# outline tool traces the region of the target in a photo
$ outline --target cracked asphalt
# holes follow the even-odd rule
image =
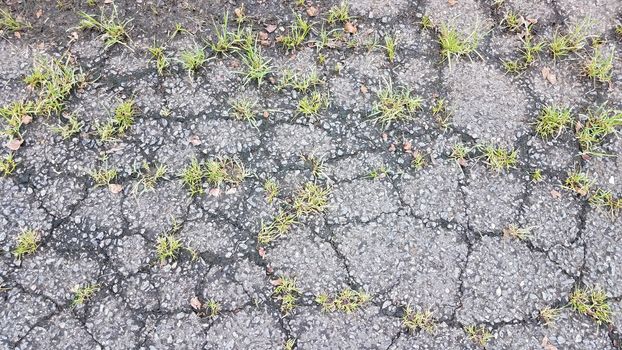
[[[622,197],[622,140],[614,133],[604,138],[601,147],[608,156],[582,156],[573,125],[557,138],[542,140],[533,127],[544,105],[568,105],[578,120],[585,121],[585,111],[597,105],[622,110],[622,38],[614,32],[622,16],[622,2],[615,0],[481,0],[351,0],[347,3],[355,30],[320,52],[313,44],[334,1],[218,1],[116,0],[118,17],[129,21],[127,44],[106,49],[99,33],[77,29],[80,11],[95,14],[112,12],[112,2],[4,0],[0,6],[32,25],[16,34],[3,28],[0,40],[0,107],[37,95],[24,81],[38,57],[66,57],[87,76],[87,83],[72,90],[63,109],[85,123],[80,132],[65,140],[51,128],[63,120],[59,115],[39,116],[21,126],[22,143],[13,151],[5,134],[0,156],[14,155],[16,171],[0,178],[0,349],[595,349],[622,349],[622,218],[563,186],[569,173],[579,169],[593,179],[593,186]],[[546,51],[519,76],[505,72],[503,62],[521,50],[520,38],[500,24],[509,10],[533,20],[534,30],[543,40],[588,16],[593,22],[590,31],[615,53],[612,82],[600,84],[582,75],[586,51],[556,61]],[[233,17],[243,7],[246,25],[262,38],[262,53],[271,60],[272,72],[261,85],[244,82],[242,62],[237,54],[218,55],[205,48],[210,59],[195,74],[188,74],[176,59],[182,51],[214,39],[214,27],[228,11],[231,31],[237,29]],[[240,183],[205,187],[203,195],[191,196],[179,175],[192,159],[205,160],[218,157],[240,160],[249,175]],[[263,225],[291,206],[302,186],[310,181],[329,188],[326,209],[299,217],[286,234],[263,246],[256,239]],[[415,118],[383,127],[369,118],[377,94],[388,82],[411,89],[424,103]],[[329,95],[329,107],[310,117],[297,115],[298,102],[305,92],[276,88],[285,68],[303,74],[316,70],[322,81],[316,89]],[[483,37],[476,54],[447,62],[441,58],[437,32],[420,26],[424,14],[437,23],[453,24],[461,34],[479,30]],[[475,150],[463,162],[452,158],[452,147],[459,143],[471,146],[492,144],[517,150],[518,164],[507,171],[493,171]],[[115,141],[101,141],[96,127],[108,120],[119,100],[134,99],[138,113],[131,128]],[[602,289],[613,316],[604,324],[568,305],[574,289]],[[325,311],[315,298],[322,293],[334,296],[347,289],[365,292],[370,299],[353,312]],[[302,46],[288,52],[278,42],[297,14],[314,23],[315,28]],[[406,307],[433,313],[435,331],[407,330],[402,320]],[[142,184],[138,170],[144,163],[166,165],[168,173],[146,192],[133,191]],[[183,245],[176,258],[161,261],[155,252],[159,237],[172,231]],[[256,124],[234,118],[230,104],[241,97],[258,100]],[[295,279],[297,290],[294,310],[287,313],[274,293],[285,277]],[[14,253],[18,236],[29,228],[41,234],[36,251],[19,259]],[[171,65],[159,76],[147,50],[155,42],[165,44]],[[105,165],[119,170],[113,186],[97,186],[89,174]],[[431,110],[437,97],[446,99],[451,116],[449,128],[439,127]],[[491,338],[481,345],[465,331],[470,325],[485,327]],[[387,34],[399,38],[395,61],[389,62],[383,44]],[[75,304],[77,287],[95,285],[97,291],[82,303]],[[267,200],[264,180],[275,179],[280,191],[273,201]],[[510,238],[505,231],[511,224],[531,231],[525,239]],[[558,313],[553,323],[543,321],[542,309],[555,308]],[[425,164],[420,170],[410,164],[416,154],[423,155]],[[205,312],[210,299],[221,307],[215,316]],[[172,37],[176,23],[189,30]],[[537,168],[544,177],[535,182],[531,175]],[[555,80],[542,73],[549,68]],[[337,33],[344,25],[331,26]]]

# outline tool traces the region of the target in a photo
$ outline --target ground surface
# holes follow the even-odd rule
[[[622,197],[622,142],[615,134],[605,137],[600,148],[611,156],[582,157],[573,124],[558,137],[544,140],[533,131],[536,119],[545,104],[570,106],[574,119],[584,120],[587,109],[607,103],[610,108],[622,108],[622,42],[614,32],[622,8],[619,0],[507,0],[498,6],[487,0],[350,0],[349,10],[355,30],[321,51],[310,42],[288,51],[278,43],[298,13],[311,22],[341,32],[342,23],[325,24],[330,2],[243,1],[248,26],[261,35],[264,53],[273,69],[260,86],[244,80],[244,66],[236,52],[216,56],[207,46],[208,63],[189,75],[176,60],[182,51],[214,40],[214,27],[228,10],[232,32],[236,29],[234,12],[243,2],[127,0],[115,2],[120,20],[134,19],[127,26],[131,42],[106,49],[98,32],[78,30],[79,11],[100,15],[99,5],[109,14],[113,6],[107,2],[4,0],[4,7],[33,25],[16,34],[4,29],[0,43],[0,105],[37,98],[23,78],[32,73],[34,57],[66,57],[87,76],[87,82],[74,88],[65,101],[64,112],[74,112],[83,125],[80,132],[64,140],[52,127],[64,121],[55,114],[22,124],[19,148],[4,137],[2,157],[13,153],[17,168],[0,180],[0,349],[199,349],[455,349],[622,349],[618,331],[622,325],[622,218],[562,186],[569,173],[581,169],[594,181],[593,186]],[[521,41],[499,23],[508,10],[538,20],[533,29],[544,40],[587,15],[595,21],[590,34],[599,35],[616,53],[611,83],[599,83],[584,76],[581,69],[590,49],[554,61],[547,51],[520,75],[506,73],[501,61],[516,56]],[[215,185],[203,182],[204,193],[192,196],[178,174],[195,159],[204,161],[220,157],[239,160],[249,175],[240,182]],[[264,245],[258,242],[258,233],[283,210],[289,212],[302,187],[311,181],[329,190],[326,208],[297,217],[287,233]],[[424,102],[412,119],[385,126],[369,120],[378,93],[390,80],[395,87],[407,87]],[[464,34],[476,27],[484,37],[472,56],[442,60],[436,30],[420,28],[423,14],[437,23],[452,23]],[[330,105],[311,117],[297,114],[298,100],[311,93],[276,87],[286,67],[303,76],[315,68],[322,81],[315,89],[328,96]],[[138,113],[131,128],[112,141],[101,141],[96,128],[108,119],[120,101],[134,98]],[[603,290],[613,317],[602,323],[568,305],[574,289]],[[366,293],[370,298],[353,312],[322,309],[315,298],[325,292],[333,298],[346,288]],[[489,144],[519,151],[517,165],[499,172],[489,167],[476,146]],[[431,311],[436,329],[407,331],[402,319],[407,305],[417,312]],[[150,190],[139,193],[139,170],[143,163],[167,166],[167,174]],[[18,259],[14,253],[18,236],[29,228],[40,234],[37,250]],[[183,244],[175,259],[157,259],[156,244],[167,231]],[[235,117],[229,103],[242,98],[257,100],[255,124]],[[165,44],[171,65],[159,76],[147,50],[155,42]],[[296,279],[295,308],[285,311],[277,289],[286,279]],[[105,166],[119,170],[111,185],[98,186],[89,174]],[[446,99],[450,127],[442,128],[431,111],[436,98]],[[386,35],[398,37],[396,58],[389,63],[383,41]],[[451,157],[452,146],[459,143],[475,148],[463,161]],[[492,337],[482,345],[464,329],[482,326]],[[265,179],[275,179],[280,192],[271,203],[264,188]],[[503,233],[511,225],[531,230],[523,240]],[[77,289],[93,285],[96,291],[82,302],[75,302]],[[540,311],[547,307],[560,310],[553,323],[546,325]],[[218,315],[209,314],[208,300],[220,303]],[[191,31],[170,37],[176,23]],[[424,155],[421,170],[410,164],[416,155]],[[536,183],[530,174],[539,168],[544,178]],[[545,67],[556,77],[542,75]],[[314,32],[305,41],[317,40]]]

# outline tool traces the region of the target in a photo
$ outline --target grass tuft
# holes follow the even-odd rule
[[[470,340],[476,344],[484,348],[493,337],[492,333],[483,325],[480,326],[470,325],[464,328],[465,332]]]
[[[83,30],[94,30],[100,33],[105,45],[105,49],[108,49],[118,44],[123,45],[127,47],[126,41],[130,39],[126,27],[132,20],[121,21],[118,17],[116,5],[115,7],[114,4],[110,15],[106,15],[103,10],[99,17],[82,12],[80,14],[81,20],[79,23],[79,28]]]
[[[513,149],[508,149],[491,145],[483,146],[482,152],[485,159],[485,163],[492,169],[496,171],[500,171],[507,170],[516,166],[518,162],[518,152]]]
[[[556,138],[562,133],[564,129],[572,123],[572,120],[570,108],[552,105],[550,105],[545,107],[541,112],[536,123],[535,131],[542,139],[548,139],[552,137]]]
[[[156,185],[160,180],[165,179],[168,171],[168,167],[165,164],[151,165],[145,161],[142,165],[140,169],[138,169],[137,182],[132,186],[132,191],[135,195],[139,195],[147,191],[153,191]]]
[[[84,123],[78,119],[75,113],[71,113],[67,118],[67,122],[65,124],[52,127],[52,131],[57,133],[65,140],[70,138],[75,135],[79,133],[84,125]]]
[[[246,68],[246,72],[243,72],[246,83],[255,81],[260,86],[264,79],[272,72],[272,68],[270,64],[271,60],[262,56],[261,51],[256,42],[255,44],[247,47],[241,56],[242,62]]]
[[[582,22],[575,24],[569,28],[566,34],[560,34],[558,30],[553,34],[553,37],[549,44],[549,49],[554,59],[563,58],[571,53],[579,51],[587,44],[587,40],[590,36],[589,31],[592,25],[592,21],[588,18],[585,18]]]
[[[166,47],[162,46],[158,46],[154,44],[154,45],[148,48],[148,51],[151,55],[150,61],[152,61],[155,63],[156,69],[159,75],[163,75],[165,70],[169,67],[170,63],[169,59],[166,55]]]
[[[266,179],[264,182],[263,188],[266,194],[265,195],[266,201],[270,204],[272,204],[277,197],[279,193],[279,189],[278,184],[274,179]]]
[[[318,115],[322,109],[328,108],[329,104],[329,98],[327,94],[323,94],[318,91],[313,91],[310,95],[306,95],[301,98],[298,103],[297,110],[299,114],[307,117],[314,116]]]
[[[192,160],[190,165],[183,169],[180,175],[182,183],[186,186],[191,196],[199,195],[204,193],[203,182],[203,168],[200,162],[196,158],[192,159]]]
[[[315,302],[322,306],[322,311],[329,312],[340,311],[346,313],[352,313],[358,310],[371,299],[366,293],[359,291],[355,291],[349,288],[346,288],[339,293],[335,298],[331,298],[328,294],[324,293],[319,294],[315,299]]]
[[[398,89],[393,87],[392,83],[389,81],[386,86],[377,93],[377,101],[373,104],[370,116],[375,123],[380,122],[385,129],[395,122],[411,120],[415,112],[421,109],[422,105],[422,100],[420,97],[411,95],[411,90],[404,87]]]
[[[117,178],[118,174],[117,170],[113,168],[109,168],[107,165],[101,168],[93,170],[89,174],[95,183],[95,187],[106,186],[112,183],[113,180]]]
[[[190,75],[197,72],[203,65],[203,64],[207,62],[207,58],[203,47],[198,47],[198,46],[193,49],[189,50],[185,50],[181,52],[179,60],[181,63],[183,68],[188,71],[189,76]]]
[[[285,48],[289,50],[293,50],[304,43],[305,40],[311,31],[312,27],[312,24],[304,20],[300,14],[295,14],[295,18],[294,22],[290,25],[288,34],[277,38],[277,41],[281,43]]]
[[[41,237],[40,233],[36,230],[32,229],[26,229],[19,234],[16,239],[16,245],[13,251],[13,254],[17,260],[22,260],[23,256],[34,254],[38,248],[40,243]]]
[[[575,171],[568,174],[568,176],[564,182],[564,186],[563,187],[572,191],[573,191],[581,196],[587,196],[594,182],[593,180],[589,178],[587,174],[577,171]]]
[[[614,57],[614,53],[613,49],[609,54],[603,54],[600,49],[596,48],[593,54],[585,63],[583,67],[583,71],[586,76],[596,81],[597,80],[600,82],[610,82],[612,78],[612,73]]]
[[[599,188],[589,197],[589,202],[592,206],[600,208],[604,208],[608,210],[608,212],[612,218],[617,216],[622,208],[622,198],[615,198],[613,194],[609,191],[604,190]]]
[[[604,105],[594,110],[590,110],[588,113],[588,118],[584,125],[578,125],[576,135],[582,150],[584,154],[601,155],[602,153],[597,152],[599,146],[605,137],[611,134],[617,133],[616,127],[622,126],[622,111],[608,109]]]
[[[283,236],[287,234],[293,225],[298,223],[297,219],[295,215],[289,212],[284,210],[280,210],[271,223],[267,224],[262,222],[259,234],[258,235],[258,243],[262,245],[266,245]]]
[[[410,306],[406,306],[404,313],[402,317],[402,324],[410,333],[414,333],[418,330],[422,330],[428,333],[432,334],[436,329],[436,323],[433,317],[433,313],[430,311],[415,312]]]
[[[175,236],[175,227],[172,231],[165,234],[160,235],[157,239],[156,244],[156,255],[161,265],[165,265],[169,261],[176,260],[183,247],[181,240]]]
[[[612,311],[607,302],[607,297],[605,292],[599,288],[576,288],[571,294],[569,298],[569,305],[576,311],[581,314],[591,317],[598,325],[605,324],[611,324],[613,320],[612,317]]]
[[[319,213],[325,210],[328,204],[328,196],[330,192],[329,187],[324,187],[312,182],[307,182],[298,192],[293,204],[293,207],[297,217],[305,216],[314,213]]]
[[[396,36],[390,36],[388,35],[384,37],[385,45],[384,47],[386,52],[387,58],[389,62],[393,63],[395,59],[397,47],[398,47],[398,41]]]
[[[256,128],[257,125],[257,119],[256,117],[257,113],[256,108],[258,103],[256,100],[252,100],[248,98],[241,98],[230,103],[230,112],[236,120],[244,121],[249,123]]]
[[[559,318],[561,309],[557,308],[553,308],[549,306],[546,306],[540,310],[539,313],[539,317],[538,317],[546,326],[550,327],[554,325],[556,320]]]
[[[339,5],[334,5],[329,9],[328,14],[326,21],[330,24],[334,24],[338,22],[345,23],[350,21],[351,19],[349,12],[349,6],[346,1],[342,1]]]
[[[16,32],[32,27],[29,23],[20,19],[13,17],[9,11],[4,9],[0,9],[0,31],[5,29],[12,32]]]
[[[296,303],[301,293],[299,289],[296,285],[296,281],[294,278],[290,278],[282,276],[272,283],[276,286],[273,292],[273,296],[279,301],[281,305],[280,309],[284,316],[289,314],[296,307]]]
[[[450,66],[452,58],[457,58],[463,56],[469,56],[477,50],[481,39],[478,32],[479,28],[475,28],[466,38],[462,37],[456,28],[445,25],[440,26],[438,41],[441,47],[441,55],[443,59],[448,61]]]
[[[510,224],[507,228],[503,229],[503,233],[504,237],[512,238],[514,239],[523,240],[530,239],[532,235],[531,234],[531,229],[530,227],[522,228],[514,224]]]
[[[71,307],[74,308],[78,306],[82,305],[87,301],[92,298],[99,289],[99,285],[95,284],[89,284],[82,286],[77,286],[74,291],[73,301],[72,299]]]
[[[14,159],[13,154],[8,154],[3,157],[4,158],[0,158],[0,173],[4,177],[9,175],[13,173],[17,167],[17,163]]]

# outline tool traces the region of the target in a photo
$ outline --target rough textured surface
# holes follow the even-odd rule
[[[591,110],[604,105],[620,118],[622,105],[622,36],[615,33],[622,11],[620,0],[348,0],[349,19],[328,23],[329,12],[342,1],[132,1],[6,0],[0,9],[31,26],[12,32],[0,14],[0,349],[504,349],[622,349],[622,215],[622,140],[619,125],[597,145],[597,154],[583,154],[577,137]],[[85,77],[62,100],[62,112],[9,112],[10,103],[25,101],[43,107],[42,86],[28,86],[25,81],[43,57],[67,64]],[[246,80],[245,46],[217,54],[212,47],[227,12],[229,36],[237,41],[247,27],[271,70],[260,83]],[[603,289],[612,312],[610,324],[600,324],[569,306],[570,295],[576,288]],[[388,89],[420,99],[420,106],[389,124],[373,120],[381,91]],[[546,42],[535,61],[518,74],[505,71],[504,61],[521,59],[526,26],[512,32],[505,17],[511,12],[530,23],[534,42]],[[106,47],[107,34],[79,28],[81,12],[128,21],[125,44]],[[556,60],[547,47],[554,34],[565,34],[588,17],[585,47]],[[534,126],[546,105],[569,107],[572,119],[558,135],[543,139]],[[182,173],[193,162],[221,161],[227,172],[245,176],[219,179],[203,167],[199,193],[191,194]],[[129,128],[106,142],[99,133],[121,102],[135,100],[136,113]],[[615,53],[610,83],[587,78],[585,64],[602,40],[601,50]],[[440,28],[452,28],[461,39],[478,38],[477,48],[465,56],[442,57]],[[516,151],[517,161],[506,169],[492,169],[484,152],[486,145]],[[298,14],[314,27],[296,48],[282,47]],[[407,310],[431,312],[434,331],[408,328],[403,319]],[[191,73],[182,66],[181,53],[203,46],[207,61]],[[591,185],[589,192],[573,191],[565,179],[576,170],[587,174]],[[298,104],[316,92],[328,100],[313,113],[305,116]],[[316,84],[306,89],[285,85],[287,70],[298,79],[317,72]],[[34,232],[37,248],[20,257],[17,250],[23,232]],[[162,45],[169,64],[159,75],[149,47]],[[83,124],[79,132],[64,138],[58,130],[73,115]],[[116,169],[115,177],[98,184],[93,175],[97,169]],[[302,194],[314,185],[326,193],[314,197],[317,206],[308,205]],[[598,189],[611,192],[611,207],[594,205]],[[484,346],[468,330],[471,325],[485,330],[491,337]],[[170,257],[158,254],[167,238],[180,244]],[[558,317],[548,325],[541,315],[545,307],[560,309]],[[244,118],[234,106],[241,101],[253,107]],[[353,291],[361,293],[363,301],[339,299]],[[395,58],[389,59],[390,37],[396,39]],[[468,150],[462,159],[454,151],[460,143]],[[167,169],[165,175],[154,180],[155,168]],[[436,27],[424,29],[421,22],[429,18]],[[520,237],[512,236],[511,227],[522,229]],[[268,179],[277,185],[275,193],[265,184]],[[7,164],[10,155],[17,164],[13,171]]]

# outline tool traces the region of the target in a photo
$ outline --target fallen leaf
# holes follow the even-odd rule
[[[455,5],[456,3],[457,5],[457,0],[448,0],[448,4],[451,6]]]
[[[123,186],[119,184],[109,184],[108,186],[111,193],[115,194],[119,193],[123,190]]]
[[[35,13],[36,18],[40,18],[43,14],[43,12],[42,8],[41,8],[37,10],[36,15]]]
[[[18,39],[22,38],[21,37],[21,33],[19,31],[15,31],[17,32],[14,32],[14,36]]]
[[[260,256],[260,257],[264,258],[266,254],[265,248],[264,247],[260,247],[258,248],[258,252]]]
[[[6,147],[11,150],[13,151],[17,151],[21,146],[23,142],[23,140],[15,139],[13,139],[8,142],[7,141]]]
[[[386,141],[384,142],[388,141],[388,134],[386,133],[382,133],[382,137],[383,141]]]
[[[412,150],[412,143],[410,141],[406,140],[405,142],[404,140],[403,146],[403,150],[406,152],[408,152]]]
[[[354,34],[358,31],[357,27],[349,21],[344,24],[344,30],[349,33]]]
[[[548,337],[545,336],[542,340],[541,346],[542,346],[544,350],[557,350],[557,347],[556,347],[552,344],[550,342],[548,338]]]
[[[458,160],[458,164],[462,167],[466,167],[467,166],[467,162],[466,159],[462,158]]]
[[[217,188],[213,188],[209,190],[208,195],[209,196],[215,197],[219,197],[221,194],[221,190]]]
[[[198,297],[194,296],[195,297],[192,297],[190,301],[190,305],[196,310],[198,310],[202,308],[202,304]]]
[[[309,6],[306,11],[308,16],[313,17],[315,17],[318,13],[319,12],[318,8],[314,6]]]
[[[273,33],[277,28],[277,26],[273,24],[268,24],[265,28],[268,33]]]
[[[104,0],[104,4],[109,4],[113,3],[113,0]]]
[[[202,142],[197,135],[192,135],[191,137],[190,135],[189,141],[191,144],[196,146],[201,144]]]
[[[263,31],[261,32],[259,32],[258,36],[260,40],[268,40],[269,36],[267,32]]]
[[[388,149],[390,152],[394,152],[396,151],[396,147],[395,144],[391,144]]]
[[[271,279],[270,283],[275,286],[278,286],[282,284],[282,279],[278,278],[280,279],[272,280]]]
[[[269,117],[269,113],[268,111],[264,111],[263,113],[263,117],[266,119],[270,118]]]
[[[365,94],[368,93],[368,89],[365,85],[361,85],[360,90],[361,92]]]
[[[557,199],[561,198],[561,194],[560,192],[555,190],[551,190],[550,193],[553,198]]]
[[[548,67],[544,67],[542,70],[542,74],[545,79],[551,84],[555,85],[557,83],[556,76],[556,75],[552,73],[551,69]]]
[[[588,161],[592,158],[591,157],[589,154],[585,153],[584,152],[581,156],[583,160]]]
[[[25,114],[27,115],[23,115],[21,119],[22,123],[23,124],[27,125],[28,124],[31,122],[32,122],[32,116]]]

